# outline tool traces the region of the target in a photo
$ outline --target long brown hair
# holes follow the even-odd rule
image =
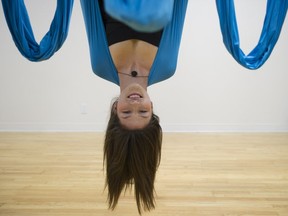
[[[154,183],[157,169],[160,163],[161,157],[162,135],[162,130],[159,121],[159,117],[153,113],[150,121],[145,128],[135,130],[127,129],[120,124],[120,121],[115,110],[116,102],[114,102],[111,109],[111,113],[106,132],[104,147],[104,162],[106,162],[106,187],[108,187],[108,199],[109,209],[114,210],[118,202],[118,200],[123,189],[134,186],[135,196],[139,214],[141,214],[141,210],[148,211],[155,208],[154,187]]]

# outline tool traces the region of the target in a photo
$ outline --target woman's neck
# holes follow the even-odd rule
[[[137,66],[137,64],[133,64],[129,67],[123,67],[118,69],[118,73],[120,84],[120,91],[121,91],[131,84],[136,83],[140,85],[146,90],[147,90],[148,84],[148,78],[150,70],[147,69],[140,66]],[[135,75],[132,75],[132,70]]]

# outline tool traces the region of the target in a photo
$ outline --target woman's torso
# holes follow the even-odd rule
[[[155,58],[157,51],[158,47],[155,46],[143,41],[135,39],[128,39],[130,40],[123,41],[109,46],[110,53],[117,71],[124,73],[128,73],[131,71],[135,70],[142,76],[148,76]]]

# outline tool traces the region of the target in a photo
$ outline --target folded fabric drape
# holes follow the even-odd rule
[[[174,0],[136,0],[138,1],[132,0],[105,0],[104,2],[106,12],[111,16],[134,29],[141,32],[150,32],[157,31],[161,29],[169,23],[172,17],[173,8]]]
[[[13,39],[18,49],[22,55],[31,61],[42,61],[47,59],[51,57],[56,51],[60,49],[67,37],[69,28],[70,21],[74,0],[57,0],[57,6],[55,14],[49,30],[41,40],[40,45],[36,42],[30,22],[28,14],[23,0],[2,0],[3,9],[7,23]]]
[[[252,51],[247,55],[244,54],[240,47],[240,43],[237,24],[234,5],[234,0],[216,0],[216,4],[219,18],[223,41],[227,49],[236,61],[240,64],[246,68],[251,69],[257,69],[261,67],[266,61],[269,57],[279,37],[287,11],[288,4],[288,0],[267,0],[266,13],[262,31],[258,43]]]

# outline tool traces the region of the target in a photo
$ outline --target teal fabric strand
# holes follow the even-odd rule
[[[287,11],[288,4],[288,0],[267,0],[266,11],[265,19],[260,37],[258,43],[252,51],[247,55],[241,50],[237,24],[234,5],[234,0],[216,0],[216,4],[218,13],[223,40],[226,48],[237,62],[243,66],[248,69],[257,69],[261,67],[266,61],[269,57],[272,52],[275,45],[279,37],[285,18]]]
[[[174,0],[136,0],[138,1],[132,0],[105,0],[104,2],[106,12],[111,16],[134,29],[141,32],[150,32],[157,31],[161,29],[169,23],[172,17],[173,8]]]
[[[57,0],[57,8],[52,22],[49,30],[41,40],[40,45],[36,42],[30,22],[29,17],[25,5],[24,0],[2,0],[3,9],[8,27],[10,31],[15,44],[22,55],[31,61],[41,61],[49,59],[54,53],[60,49],[67,37],[69,28],[70,21],[73,5],[74,0]]]

